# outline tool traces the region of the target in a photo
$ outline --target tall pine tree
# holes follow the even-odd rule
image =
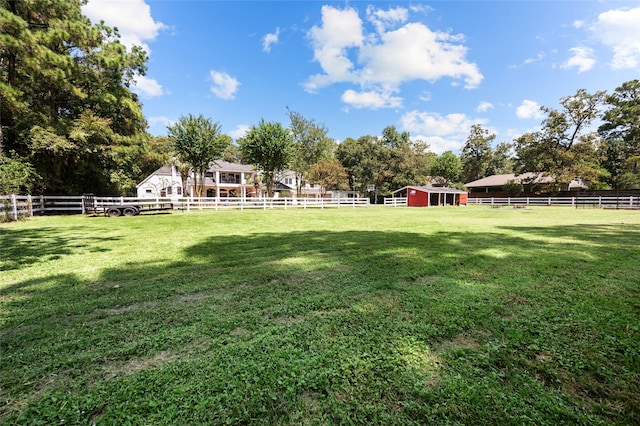
[[[146,125],[137,96],[128,89],[136,75],[143,75],[146,69],[147,54],[136,46],[129,51],[120,43],[118,31],[103,25],[94,25],[81,13],[82,0],[0,0],[0,87],[2,136],[0,143],[2,155],[25,159],[32,164],[40,178],[35,191],[47,193],[76,193],[85,192],[108,193],[120,192],[137,178],[132,158],[144,153],[148,137],[145,131]]]

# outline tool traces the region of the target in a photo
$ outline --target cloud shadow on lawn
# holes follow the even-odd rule
[[[1,350],[14,356],[4,363],[1,376],[13,400],[27,400],[26,409],[51,406],[52,422],[76,417],[71,407],[83,407],[85,413],[100,411],[101,420],[118,422],[135,413],[132,403],[141,388],[151,400],[162,400],[164,407],[155,413],[190,423],[230,420],[241,422],[256,418],[289,422],[311,410],[330,423],[348,417],[356,422],[419,421],[428,418],[468,422],[479,416],[505,422],[504,406],[563,422],[583,419],[570,408],[555,405],[559,396],[571,408],[573,399],[542,388],[531,402],[518,380],[540,371],[530,365],[540,350],[530,346],[542,336],[552,345],[563,315],[577,315],[604,297],[591,291],[608,280],[597,276],[580,291],[580,271],[595,274],[594,263],[606,264],[629,253],[640,234],[640,227],[611,225],[546,228],[509,227],[509,234],[478,232],[439,232],[432,234],[369,231],[268,233],[214,237],[185,249],[183,261],[147,265],[134,263],[103,271],[98,282],[86,282],[71,273],[21,282],[0,290],[8,325],[0,336]],[[55,240],[52,229],[44,230],[41,250],[54,255],[70,255],[91,247],[90,241]],[[471,395],[484,400],[486,389],[469,387],[478,380],[477,373],[508,393],[507,401],[464,402]],[[497,344],[516,355],[507,378],[494,373],[504,370],[505,355],[489,349]],[[81,379],[73,383],[54,382],[43,392],[38,382],[50,377],[69,377],[70,371]],[[574,287],[575,305],[549,306],[559,294]],[[18,242],[39,239],[36,230],[11,237]],[[22,263],[19,250],[13,249],[16,265],[28,263],[38,250],[27,253]],[[573,320],[573,333],[589,333],[591,325]],[[60,397],[73,399],[66,410],[58,410]],[[141,413],[138,422],[153,423],[153,413]],[[558,367],[547,358],[558,354],[550,352],[540,370]],[[122,368],[126,365],[150,366],[127,373]],[[163,412],[187,404],[189,412]],[[627,400],[610,402],[630,411]],[[614,349],[624,351],[626,343],[613,341]],[[533,319],[536,326],[514,329]],[[460,411],[447,411],[447,404],[459,405]],[[572,381],[579,372],[563,371]],[[432,411],[434,402],[442,405],[444,411]],[[607,417],[616,410],[600,408]],[[575,244],[560,242],[569,237]]]

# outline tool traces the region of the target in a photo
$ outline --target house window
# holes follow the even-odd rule
[[[182,195],[182,187],[177,187],[176,190],[176,194],[178,195]]]
[[[172,187],[167,187],[166,190],[167,195],[171,195],[172,193]]]
[[[144,191],[148,194],[152,194],[152,189],[149,188]]]
[[[293,183],[293,179],[291,178],[285,178],[284,181],[285,184],[288,185],[292,185]]]

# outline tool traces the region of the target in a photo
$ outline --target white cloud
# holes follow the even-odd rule
[[[515,64],[510,66],[510,68],[515,69],[520,68],[526,65],[529,65],[533,63],[538,62],[542,60],[546,57],[546,53],[544,52],[538,52],[537,56],[527,58],[524,60],[522,64]]]
[[[227,73],[213,70],[210,73],[212,83],[211,87],[211,91],[218,97],[225,100],[230,100],[234,99],[237,91],[240,84],[238,80]]]
[[[175,124],[176,120],[173,120],[165,116],[153,116],[147,118],[147,121],[150,127],[154,127],[160,125],[162,125],[164,129],[165,128],[169,126],[171,126]]]
[[[322,6],[322,26],[315,26],[308,32],[314,51],[314,60],[320,64],[323,73],[310,76],[305,83],[305,90],[312,92],[335,83],[350,83],[360,86],[360,93],[377,94],[377,98],[384,98],[388,92],[398,92],[402,83],[415,80],[424,80],[433,82],[446,77],[464,81],[466,89],[477,87],[483,78],[476,64],[466,61],[467,48],[460,44],[464,36],[434,31],[421,23],[407,23],[408,11],[402,8],[379,10],[372,7],[367,8],[367,16],[376,28],[377,33],[367,33],[357,11],[351,8],[340,9],[330,6]],[[343,93],[343,98],[352,99],[357,90]],[[405,24],[391,31],[387,28]]]
[[[603,44],[613,49],[613,55],[611,66],[614,69],[631,69],[640,66],[640,6],[632,9],[624,9],[610,10],[599,15],[597,20],[590,28],[593,36]]]
[[[250,126],[245,124],[238,124],[235,129],[227,133],[233,138],[236,139],[244,137],[249,130],[250,130]]]
[[[494,106],[493,104],[489,102],[483,101],[476,107],[477,112],[485,112],[489,110],[490,109],[494,108]]]
[[[164,94],[162,86],[154,79],[149,78],[145,76],[139,75],[135,77],[135,83],[130,87],[133,92],[143,96],[150,97],[155,97],[160,96]]]
[[[409,131],[414,139],[420,139],[429,143],[433,152],[440,154],[445,151],[450,150],[454,151],[460,149],[464,144],[469,133],[470,129],[473,124],[483,124],[487,120],[472,119],[463,114],[449,114],[445,116],[432,112],[423,112],[414,110],[403,115],[400,120],[404,131]]]
[[[375,26],[378,33],[383,33],[387,28],[396,26],[407,21],[408,19],[408,9],[400,7],[386,10],[377,9],[373,6],[368,6],[366,11],[368,20]]]
[[[516,113],[517,117],[523,119],[541,119],[545,116],[540,109],[540,105],[536,102],[531,100],[524,100],[522,104],[516,108]]]
[[[588,47],[575,47],[568,50],[574,55],[561,65],[561,68],[566,68],[566,69],[574,67],[578,68],[578,73],[581,73],[590,70],[594,65],[596,61],[594,58],[594,50]]]
[[[581,20],[577,20],[573,22],[573,27],[577,29],[580,29],[584,27],[585,26],[585,22]]]
[[[395,108],[401,106],[402,102],[402,98],[392,96],[392,92],[376,91],[357,92],[350,89],[344,92],[341,99],[345,103],[356,108],[368,108],[372,109],[389,108]]]
[[[279,40],[280,29],[281,28],[277,27],[275,33],[269,33],[264,36],[263,41],[263,51],[269,53],[273,44],[277,44]]]
[[[353,81],[352,71],[353,65],[347,54],[346,49],[361,46],[364,40],[362,22],[355,10],[349,8],[341,10],[325,5],[322,9],[322,27],[313,26],[309,33],[309,37],[311,38],[314,50],[314,59],[319,63],[325,74],[311,76],[305,86],[307,90],[312,92],[320,88],[336,82]]]
[[[98,23],[103,19],[105,24],[112,27],[117,27],[121,36],[120,41],[125,46],[130,49],[133,45],[142,47],[145,51],[150,52],[150,49],[146,42],[155,40],[161,30],[169,28],[164,24],[154,20],[151,14],[150,6],[143,0],[128,0],[124,1],[110,0],[90,0],[86,5],[82,6],[82,12],[86,16],[94,23]]]

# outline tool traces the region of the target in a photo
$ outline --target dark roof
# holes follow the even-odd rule
[[[254,172],[253,166],[245,164],[233,163],[221,160],[216,160],[210,165],[209,171],[240,172],[247,172],[249,173]]]

